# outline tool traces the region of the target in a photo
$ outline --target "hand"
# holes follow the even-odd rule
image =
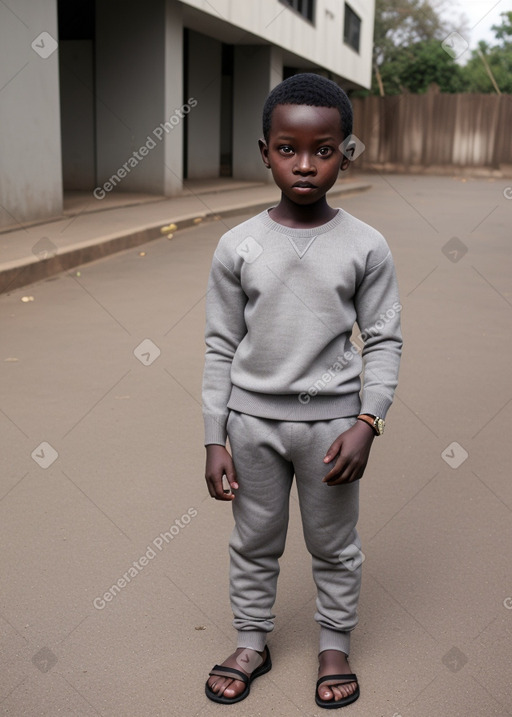
[[[206,446],[207,455],[206,462],[205,478],[207,483],[209,494],[217,500],[229,501],[234,499],[235,495],[232,491],[240,486],[236,481],[236,473],[231,455],[223,445],[211,444]],[[225,492],[222,479],[225,474],[232,492]]]
[[[339,435],[329,448],[324,459],[325,463],[331,462],[338,454],[338,458],[332,469],[322,480],[331,486],[348,483],[358,480],[363,476],[368,460],[371,447],[375,434],[372,428],[365,422],[357,420],[355,424],[346,431]]]

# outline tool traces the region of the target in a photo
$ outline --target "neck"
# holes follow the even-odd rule
[[[305,228],[319,226],[333,219],[336,214],[336,210],[329,206],[325,196],[313,204],[305,205],[299,205],[293,202],[282,193],[280,202],[269,214],[273,220],[279,223],[292,228]]]

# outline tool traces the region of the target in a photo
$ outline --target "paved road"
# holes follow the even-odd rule
[[[239,216],[178,232],[171,242],[165,238],[1,297],[3,390],[0,418],[3,443],[0,491],[2,675],[0,685],[0,715],[46,716],[218,715],[223,708],[207,702],[202,687],[210,666],[231,651],[233,634],[227,596],[227,542],[232,522],[229,507],[209,500],[203,480],[204,462],[200,397],[203,350],[204,295],[211,256],[222,230],[246,218]],[[365,561],[359,625],[353,637],[352,665],[361,679],[362,697],[349,710],[354,717],[471,717],[512,715],[511,660],[512,596],[510,442],[512,388],[510,381],[511,268],[510,233],[512,202],[503,194],[507,182],[428,177],[374,176],[372,191],[343,199],[344,208],[383,230],[394,252],[402,294],[405,349],[400,384],[385,436],[375,443],[370,466],[362,482],[361,531]],[[280,581],[271,673],[255,683],[249,700],[230,708],[230,715],[318,715],[313,699],[317,632],[314,622],[314,588],[293,494],[292,517]]]

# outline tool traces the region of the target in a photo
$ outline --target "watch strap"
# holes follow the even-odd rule
[[[357,417],[357,420],[363,421],[364,422],[371,427],[375,434],[375,435],[379,435],[379,433],[375,425],[375,418],[371,416],[366,414],[362,414]]]

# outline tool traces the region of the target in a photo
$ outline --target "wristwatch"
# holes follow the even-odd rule
[[[377,437],[383,434],[385,426],[385,422],[382,418],[368,414],[362,414],[357,417],[357,419],[363,421],[371,426]]]

